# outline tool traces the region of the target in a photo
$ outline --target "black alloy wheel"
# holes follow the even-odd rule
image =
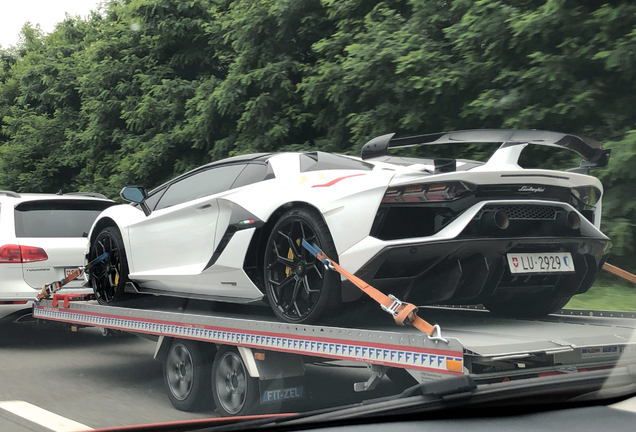
[[[107,227],[100,232],[90,246],[89,260],[92,260],[106,252],[109,254],[107,258],[97,264],[89,270],[90,281],[94,291],[97,301],[101,304],[105,305],[125,299],[128,295],[124,291],[125,284],[128,280],[128,275],[129,271],[122,237],[119,231],[116,227]]]
[[[299,323],[308,323],[316,320],[325,309],[332,310],[339,306],[340,278],[337,272],[325,269],[324,265],[300,244],[303,239],[318,246],[332,259],[338,259],[334,243],[325,222],[316,212],[305,209],[295,209],[286,213],[278,220],[271,233],[266,246],[264,265],[265,275],[266,293],[271,306],[276,315],[286,322]]]

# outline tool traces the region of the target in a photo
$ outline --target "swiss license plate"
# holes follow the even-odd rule
[[[570,252],[560,252],[558,253],[511,253],[507,255],[509,267],[512,274],[529,273],[554,273],[575,272],[574,263]]]
[[[75,268],[67,269],[69,268],[65,269],[65,277],[67,277],[78,269]]]

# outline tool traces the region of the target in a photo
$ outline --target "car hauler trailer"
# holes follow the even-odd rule
[[[51,300],[43,300],[34,306],[33,316],[38,319],[58,321],[76,326],[92,326],[134,333],[157,339],[155,358],[162,361],[166,390],[173,405],[181,410],[195,410],[204,406],[212,397],[220,414],[225,416],[244,415],[259,412],[269,404],[278,404],[303,398],[306,393],[303,380],[305,364],[320,361],[365,363],[369,371],[368,381],[355,384],[355,391],[371,391],[385,374],[406,378],[422,383],[454,375],[469,375],[479,384],[550,374],[582,372],[595,369],[626,366],[636,362],[636,319],[628,318],[552,315],[541,319],[527,320],[496,318],[486,311],[443,308],[423,308],[420,313],[441,326],[442,333],[433,338],[410,327],[397,327],[388,315],[385,322],[367,327],[350,328],[282,323],[271,317],[246,313],[212,312],[191,302],[187,309],[170,307],[170,300],[150,306],[132,302],[120,307],[104,306],[88,301],[69,301],[69,296],[57,296]]]

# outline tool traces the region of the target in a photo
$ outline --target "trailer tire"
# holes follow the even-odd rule
[[[212,344],[207,344],[190,340],[175,339],[165,356],[163,363],[163,376],[167,394],[174,407],[180,410],[190,412],[212,408],[211,400],[210,373],[212,361],[217,348]]]
[[[492,314],[503,317],[516,318],[534,318],[544,316],[558,311],[564,307],[572,297],[570,296],[562,297],[556,296],[552,293],[548,294],[543,292],[524,295],[517,295],[505,300],[493,300],[482,303],[484,307],[489,310]]]
[[[211,378],[212,393],[217,410],[222,417],[240,416],[260,413],[259,388],[259,380],[249,375],[247,368],[241,356],[236,348],[227,346],[222,346],[215,357]]]

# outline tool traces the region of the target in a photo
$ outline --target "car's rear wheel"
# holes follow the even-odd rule
[[[124,291],[125,284],[128,280],[129,271],[121,234],[116,227],[107,227],[102,230],[91,244],[89,258],[92,260],[106,252],[109,254],[108,257],[90,269],[90,281],[94,291],[97,301],[101,304],[108,304],[125,299],[128,295]]]
[[[302,208],[288,211],[275,224],[267,242],[264,260],[264,277],[267,297],[273,310],[278,317],[287,322],[300,323],[308,323],[314,321],[322,314],[335,309],[340,303],[340,277],[337,272],[326,270],[322,263],[301,245],[302,239],[315,244],[334,260],[338,259],[334,243],[326,224],[317,212]]]
[[[516,318],[531,318],[544,316],[558,311],[564,307],[572,296],[564,296],[566,297],[557,296],[552,293],[539,292],[535,293],[522,295],[517,295],[505,300],[491,300],[483,303],[483,306],[492,313],[498,316]]]

